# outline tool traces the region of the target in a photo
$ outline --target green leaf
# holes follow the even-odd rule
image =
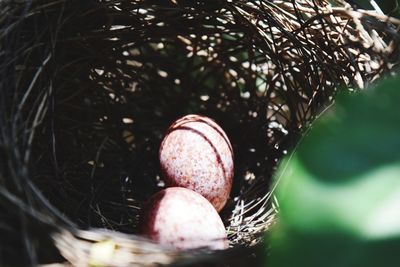
[[[399,136],[400,130],[400,113],[399,108],[400,92],[399,79],[386,81],[373,90],[367,91],[351,96],[343,96],[339,98],[334,110],[334,114],[327,116],[316,122],[310,134],[304,140],[301,147],[297,153],[299,160],[306,170],[319,179],[336,182],[345,181],[371,171],[378,166],[394,164],[400,161],[400,140]]]
[[[296,152],[282,162],[276,176],[277,187],[276,194],[280,206],[279,221],[271,236],[271,258],[272,266],[397,266],[400,244],[400,78],[393,78],[382,82],[374,88],[351,95],[343,95],[338,98],[334,108],[315,122],[309,134],[304,137]]]

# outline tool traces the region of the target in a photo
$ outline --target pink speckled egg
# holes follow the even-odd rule
[[[189,189],[178,187],[172,187],[163,190],[155,194],[144,209],[141,221],[141,230],[144,235],[162,245],[169,246],[180,250],[204,247],[208,247],[212,249],[224,249],[228,247],[228,243],[225,229],[220,217],[212,205],[203,197],[199,194]]]
[[[160,162],[166,185],[169,187],[174,186],[187,188],[197,192],[209,200],[218,212],[223,208],[230,194],[234,172],[233,153],[231,144],[224,131],[212,119],[198,115],[188,115],[179,119],[172,124],[168,130],[162,142],[159,153]]]

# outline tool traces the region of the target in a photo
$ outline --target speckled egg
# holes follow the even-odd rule
[[[229,140],[223,129],[210,118],[198,115],[188,115],[179,119],[172,124],[168,130],[162,142],[159,153],[160,162],[165,182],[168,187],[175,186],[188,188],[200,194],[210,201],[218,212],[224,207],[231,191],[233,175],[234,175],[233,150]]]
[[[141,220],[141,228],[142,234],[162,245],[171,247],[179,250],[203,247],[208,247],[212,249],[227,249],[228,243],[225,229],[222,221],[215,209],[206,199],[199,194],[191,190],[180,187],[172,187],[163,190],[155,194],[144,208]]]

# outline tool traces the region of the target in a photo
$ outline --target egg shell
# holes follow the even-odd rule
[[[168,130],[161,144],[159,154],[160,163],[166,185],[169,187],[175,186],[188,188],[200,194],[210,201],[217,211],[220,211],[224,206],[230,194],[234,172],[233,153],[232,147],[227,136],[220,126],[210,118],[198,115],[188,115],[179,119],[172,124]]]
[[[199,194],[189,189],[178,187],[172,187],[163,190],[157,193],[152,197],[144,208],[141,220],[141,230],[142,234],[162,245],[168,246],[179,250],[203,247],[208,247],[212,249],[227,249],[228,243],[225,228],[221,219],[212,205],[203,197]]]

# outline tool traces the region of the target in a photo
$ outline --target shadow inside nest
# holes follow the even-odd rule
[[[249,189],[260,191],[260,195],[268,193],[269,175],[276,162],[272,160],[280,157],[281,151],[267,135],[268,127],[261,107],[265,105],[265,98],[251,91],[251,87],[245,92],[256,96],[250,98],[220,79],[225,73],[226,69],[218,65],[208,70],[200,70],[192,76],[187,73],[187,69],[196,69],[195,62],[188,62],[183,58],[179,59],[179,54],[185,56],[186,50],[170,52],[177,55],[178,59],[169,55],[163,56],[161,51],[151,51],[153,62],[147,59],[148,55],[139,54],[138,58],[145,57],[141,62],[135,61],[142,66],[136,69],[130,66],[131,62],[127,58],[127,65],[118,66],[124,75],[146,75],[146,82],[140,83],[133,77],[116,78],[112,72],[99,62],[97,67],[79,77],[68,78],[64,71],[62,85],[55,91],[51,100],[52,112],[46,124],[51,125],[39,134],[35,156],[38,160],[35,164],[35,181],[55,205],[69,217],[76,218],[80,225],[86,227],[105,227],[134,233],[140,204],[164,186],[158,160],[158,152],[163,135],[174,120],[186,114],[202,114],[216,120],[226,132],[233,145],[235,160],[235,182],[230,202],[225,210],[225,219],[229,218],[230,211],[235,204],[233,199]],[[162,73],[158,65],[162,65],[173,73]],[[143,65],[149,65],[148,69],[141,69]],[[155,60],[158,64],[153,66]]]
[[[49,199],[52,204],[81,227],[103,227],[129,233],[135,233],[141,206],[152,194],[164,187],[158,160],[158,151],[162,137],[173,121],[186,114],[202,114],[216,120],[226,132],[233,145],[236,166],[233,190],[222,216],[228,227],[232,212],[239,201],[260,200],[268,193],[270,176],[278,158],[283,154],[280,145],[286,131],[269,127],[266,107],[269,101],[265,90],[256,85],[256,70],[242,65],[266,60],[252,45],[252,40],[240,33],[242,24],[225,26],[230,33],[225,35],[218,27],[219,9],[212,13],[213,6],[202,6],[195,22],[193,18],[184,18],[193,11],[182,9],[171,9],[171,25],[159,27],[157,22],[141,25],[147,17],[138,19],[134,16],[128,16],[130,25],[124,26],[113,20],[111,27],[90,28],[88,33],[84,27],[73,36],[83,36],[72,42],[70,34],[61,30],[54,61],[60,66],[53,81],[53,87],[49,101],[48,115],[41,130],[37,132],[34,148],[33,180]],[[249,242],[232,233],[232,243]],[[118,14],[108,14],[112,19],[119,20],[126,13],[113,11]],[[240,217],[251,216],[258,210],[253,209]],[[213,17],[207,18],[205,12],[211,12]]]

